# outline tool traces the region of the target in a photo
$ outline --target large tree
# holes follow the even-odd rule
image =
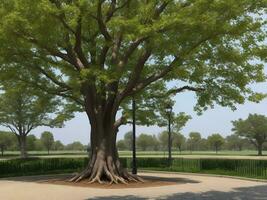
[[[262,44],[267,35],[264,29],[265,0],[222,1],[203,0],[199,1],[189,0],[134,1],[128,0],[77,0],[73,1],[65,0],[42,0],[38,1],[20,0],[10,0],[0,2],[0,52],[1,74],[10,74],[14,77],[25,80],[32,87],[37,87],[48,93],[60,96],[71,103],[69,110],[85,111],[88,116],[91,128],[91,157],[87,168],[71,180],[76,181],[86,178],[91,182],[106,180],[113,182],[126,182],[138,178],[128,173],[120,164],[116,147],[116,137],[119,126],[127,122],[127,115],[117,110],[129,104],[132,96],[138,94],[142,96],[144,90],[158,83],[167,94],[155,94],[168,99],[168,95],[174,94],[188,90],[196,92],[197,102],[196,110],[206,109],[216,103],[221,105],[234,107],[234,103],[244,103],[245,98],[254,94],[248,86],[252,82],[259,82],[264,80],[262,60],[265,56]],[[262,95],[257,95],[251,100],[258,100]],[[26,71],[26,76],[18,75]],[[5,80],[11,77],[5,76]],[[257,63],[251,62],[256,59]]]
[[[267,140],[267,117],[263,115],[254,114],[250,114],[246,120],[240,119],[232,122],[234,127],[233,126],[233,131],[239,136],[246,138],[253,144],[255,145],[258,150],[258,155],[261,156],[262,154],[263,145]]]
[[[25,86],[25,84],[20,84],[12,82],[12,83],[2,85],[3,93],[0,94],[0,125],[1,125],[9,129],[17,138],[22,159],[27,157],[27,137],[30,132],[36,128],[40,126],[50,126],[48,127],[61,126],[63,122],[61,119],[63,117],[58,113],[60,115],[54,115],[60,110],[57,106],[57,101],[49,96],[33,90]]]

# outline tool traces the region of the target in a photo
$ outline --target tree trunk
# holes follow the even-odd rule
[[[258,156],[262,156],[262,147],[263,145],[262,144],[258,144]]]
[[[17,135],[20,150],[20,154],[21,158],[26,158],[28,157],[26,143],[26,136],[24,135],[19,135],[18,137]]]
[[[128,173],[126,169],[123,168],[119,160],[118,152],[116,146],[116,140],[117,130],[114,130],[113,123],[115,120],[110,119],[103,120],[98,118],[97,120],[93,122],[90,119],[91,125],[91,149],[89,162],[85,170],[78,174],[69,181],[77,182],[86,179],[91,183],[95,182],[104,183],[108,182],[111,183],[126,183],[132,181],[142,181],[142,179],[135,175]]]
[[[4,155],[4,147],[1,147],[1,154],[3,158]]]

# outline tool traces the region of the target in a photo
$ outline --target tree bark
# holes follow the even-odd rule
[[[258,146],[258,156],[262,156],[263,154],[262,155],[262,150],[263,146],[262,148],[263,145],[262,144],[258,144],[257,148]]]
[[[20,150],[20,154],[21,158],[27,158],[28,156],[27,151],[26,140],[26,136],[24,135],[19,135],[17,136]]]
[[[112,114],[108,114],[103,117],[103,113],[92,116],[91,114],[88,116],[90,120],[91,128],[91,149],[89,162],[85,170],[78,174],[69,181],[78,182],[84,179],[88,180],[91,183],[95,182],[102,183],[127,183],[131,181],[142,181],[142,179],[135,175],[131,174],[125,169],[123,167],[120,162],[116,145],[116,136],[118,130],[114,128],[115,116],[112,118]]]
[[[0,147],[1,151],[2,158],[4,155],[4,147]]]

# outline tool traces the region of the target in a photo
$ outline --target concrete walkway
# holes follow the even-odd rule
[[[29,179],[25,178],[0,179],[0,199],[3,200],[87,200],[91,199],[102,200],[135,200],[133,199],[142,200],[146,199],[187,200],[267,200],[267,183],[242,180],[227,178],[213,177],[209,177],[193,175],[150,173],[143,173],[139,175],[163,177],[166,178],[174,178],[178,181],[176,185],[172,185],[156,187],[117,189],[106,189],[90,188],[71,186],[38,183],[38,177]]]

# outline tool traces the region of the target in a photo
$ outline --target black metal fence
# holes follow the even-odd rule
[[[164,158],[137,158],[137,165],[139,169],[160,170],[166,171],[181,172],[203,173],[225,175],[259,178],[263,179],[267,179],[267,160],[238,159],[199,159],[177,158],[173,159],[171,165],[169,165],[168,159]],[[82,170],[86,166],[88,162],[88,158],[44,158],[42,159],[37,159],[19,160],[21,159],[12,160],[0,161],[0,177],[30,175],[38,174],[61,173],[74,172]],[[124,166],[130,169],[131,167],[131,158],[122,158],[121,161]]]

